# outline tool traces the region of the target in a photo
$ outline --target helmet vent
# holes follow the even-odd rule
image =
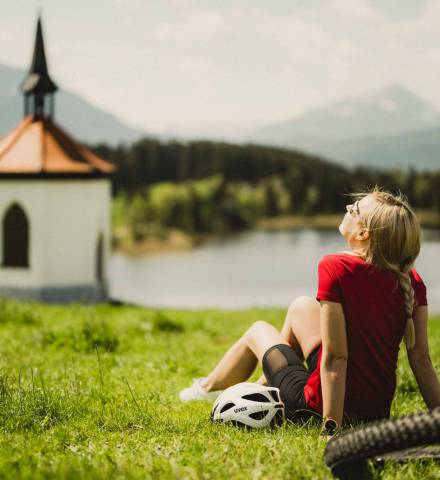
[[[270,390],[269,393],[271,396],[277,403],[280,402],[280,399],[277,391],[275,390]]]
[[[284,410],[277,410],[277,411],[271,422],[272,425],[276,425],[281,426],[284,420]]]
[[[253,393],[251,394],[250,394],[242,396],[243,399],[245,399],[257,402],[265,402],[270,403],[270,401],[267,397],[260,393]]]
[[[222,408],[221,407],[220,413],[222,413],[227,410],[228,410],[233,407],[235,406],[235,404],[230,402],[230,403],[225,404]]]
[[[217,406],[216,404],[212,412],[211,413],[211,420],[215,419],[214,418],[214,416],[218,407],[218,403]]]
[[[268,410],[262,410],[264,411],[260,411],[249,414],[249,418],[250,417],[256,420],[261,420],[265,418],[269,412]]]

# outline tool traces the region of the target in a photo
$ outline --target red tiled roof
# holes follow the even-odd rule
[[[115,170],[114,166],[100,158],[74,140],[49,118],[34,119],[32,116],[28,116],[13,130],[0,140],[0,175],[5,174],[80,174],[84,175],[109,174]]]

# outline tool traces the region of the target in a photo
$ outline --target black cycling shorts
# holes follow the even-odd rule
[[[266,351],[263,357],[262,364],[264,374],[269,385],[280,389],[280,395],[285,407],[286,417],[292,419],[296,418],[295,411],[308,409],[305,401],[304,392],[304,388],[312,372],[317,368],[318,356],[320,346],[313,350],[306,360],[307,368],[298,356],[290,346],[283,344],[279,344],[273,346]]]

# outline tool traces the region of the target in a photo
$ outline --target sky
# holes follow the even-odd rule
[[[393,84],[402,84],[440,111],[440,0],[102,0],[2,0],[0,20],[0,63],[25,68],[30,65],[37,13],[41,7],[46,47],[51,75],[60,87],[79,94],[95,105],[113,113],[129,124],[151,133],[203,133],[220,132],[229,135],[295,116],[346,97],[366,94]]]

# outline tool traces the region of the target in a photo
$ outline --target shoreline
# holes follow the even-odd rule
[[[270,218],[263,218],[257,221],[253,227],[237,232],[229,232],[225,234],[191,234],[175,229],[170,229],[168,233],[162,237],[151,237],[135,242],[130,239],[126,228],[120,227],[113,230],[113,251],[131,256],[158,255],[189,250],[209,241],[222,237],[259,230],[272,231],[282,231],[307,229],[328,230],[337,230],[342,218],[341,214],[323,214],[311,216],[281,216]],[[423,229],[430,230],[440,230],[440,214],[430,211],[416,212]]]

